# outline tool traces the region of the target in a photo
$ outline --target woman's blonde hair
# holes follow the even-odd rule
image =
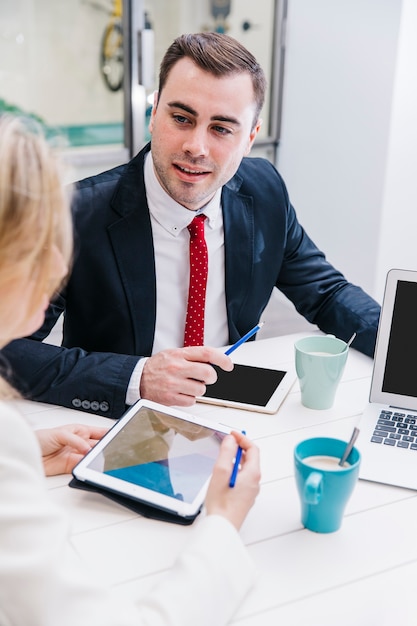
[[[56,255],[53,248],[57,247],[68,266],[72,252],[72,233],[70,211],[70,199],[68,188],[64,182],[64,170],[61,163],[41,133],[34,126],[32,122],[3,114],[0,118],[0,286],[8,284],[21,275],[24,270],[30,270],[32,276],[36,277],[36,289],[34,290],[29,313],[36,311],[45,292],[51,297],[60,285],[51,279]]]

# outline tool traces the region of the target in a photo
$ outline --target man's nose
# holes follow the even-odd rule
[[[208,156],[207,155],[209,151],[208,142],[208,135],[205,129],[196,127],[192,129],[188,132],[183,145],[183,150],[194,157]]]

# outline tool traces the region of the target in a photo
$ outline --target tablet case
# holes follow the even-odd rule
[[[185,518],[180,516],[158,508],[151,505],[139,502],[127,497],[85,483],[74,478],[69,483],[70,487],[99,493],[105,496],[119,504],[147,518],[183,525],[191,525],[195,519],[199,515],[199,511],[194,516]]]

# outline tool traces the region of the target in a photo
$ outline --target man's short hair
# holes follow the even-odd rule
[[[235,39],[227,35],[211,32],[193,34],[184,34],[175,39],[166,52],[160,65],[159,84],[159,93],[161,93],[168,79],[169,74],[174,65],[183,58],[189,58],[201,69],[219,77],[248,73],[252,80],[255,104],[254,127],[258,119],[265,99],[266,81],[264,72],[254,56],[240,43]]]

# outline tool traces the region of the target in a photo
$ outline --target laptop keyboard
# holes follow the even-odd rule
[[[371,442],[417,451],[417,415],[409,414],[386,410],[382,410],[380,414],[372,437]]]

